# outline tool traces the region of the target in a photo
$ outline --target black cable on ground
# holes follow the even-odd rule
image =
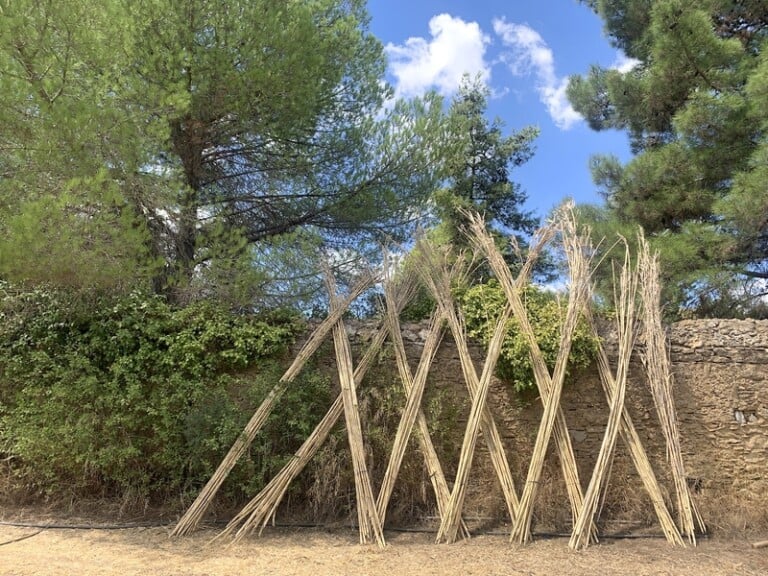
[[[75,530],[123,530],[137,528],[146,528],[171,526],[168,522],[161,523],[157,522],[149,523],[137,523],[106,525],[76,524],[47,524],[20,522],[12,522],[0,521],[0,526],[4,526],[26,528],[38,528],[42,530],[48,529]]]
[[[43,532],[43,529],[41,529],[36,532],[3,542],[0,542],[0,546],[2,546],[22,541],[29,538],[33,537]]]
[[[152,528],[171,527],[175,523],[161,522],[129,523],[108,525],[86,524],[48,524],[0,521],[0,526],[40,529],[36,533],[11,541],[0,543],[0,546],[34,536],[47,529],[70,530],[125,530],[139,528]],[[358,530],[357,526],[353,524],[343,526],[308,523],[277,523],[269,525],[276,528],[293,529],[326,529],[339,528],[353,530]],[[663,534],[616,534],[612,535],[600,535],[601,540],[664,539]],[[436,534],[438,530],[430,528],[422,528],[387,526],[384,531],[403,533],[413,533]],[[544,532],[533,532],[534,539],[547,539],[570,538],[570,533]],[[490,530],[476,532],[471,536],[509,536],[509,531]],[[227,522],[216,522],[207,524],[210,526],[225,525]],[[700,538],[706,536],[700,534]]]

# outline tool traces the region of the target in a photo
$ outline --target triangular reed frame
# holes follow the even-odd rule
[[[313,332],[279,382],[266,397],[200,494],[174,528],[172,536],[184,535],[196,529],[224,480],[258,433],[283,392],[330,334],[333,340],[341,391],[326,415],[284,468],[237,514],[217,538],[229,536],[239,539],[272,521],[289,485],[315,455],[343,414],[354,468],[360,542],[384,545],[384,520],[408,443],[415,430],[432,485],[440,519],[436,541],[449,543],[469,535],[462,513],[477,442],[482,431],[512,523],[510,539],[521,544],[530,541],[533,508],[547,450],[553,436],[574,517],[569,546],[578,550],[596,541],[600,498],[605,492],[617,440],[621,436],[652,503],[665,536],[671,544],[684,545],[681,530],[695,546],[694,528],[706,529],[685,482],[671,387],[671,372],[658,310],[657,265],[641,235],[640,265],[630,266],[628,250],[616,298],[619,357],[616,372],[612,371],[606,350],[599,344],[596,363],[610,412],[604,438],[586,492],[582,488],[571,441],[560,400],[571,342],[579,316],[584,315],[597,336],[597,330],[590,306],[593,249],[588,231],[578,230],[572,206],[566,206],[535,236],[517,279],[512,274],[480,216],[468,214],[468,237],[476,253],[484,256],[508,299],[501,311],[479,376],[470,355],[463,316],[452,296],[452,286],[466,275],[470,265],[459,255],[446,253],[421,237],[414,251],[415,266],[397,272],[385,250],[384,275],[365,274],[344,298],[338,293],[332,272],[325,270],[330,306],[329,315]],[[487,402],[490,386],[508,321],[514,315],[527,341],[544,410],[522,494],[517,494],[501,437]],[[421,403],[431,367],[447,327],[456,346],[471,405],[455,480],[450,488],[432,442]],[[405,392],[405,402],[382,484],[375,499],[368,471],[356,390],[388,336],[393,346],[398,373]],[[522,295],[538,255],[558,235],[569,265],[570,286],[559,356],[551,373],[547,367],[526,312]],[[646,352],[642,356],[665,438],[676,491],[680,529],[672,519],[652,467],[625,404],[627,374],[638,324],[637,303],[641,302]],[[377,282],[382,282],[386,306],[384,319],[355,369],[343,316],[352,302]],[[436,302],[419,362],[414,373],[407,359],[398,316],[416,292],[419,280]]]

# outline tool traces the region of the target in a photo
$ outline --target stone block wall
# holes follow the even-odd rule
[[[679,322],[670,331],[671,353],[676,381],[675,396],[681,426],[682,444],[690,477],[700,482],[702,494],[711,500],[713,522],[719,521],[720,507],[730,504],[730,515],[742,514],[745,526],[751,519],[768,516],[768,321],[707,320]]]

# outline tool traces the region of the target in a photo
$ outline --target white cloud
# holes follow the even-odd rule
[[[490,43],[490,38],[484,34],[477,22],[466,22],[460,18],[445,13],[432,17],[429,23],[430,40],[419,37],[411,37],[402,45],[388,44],[385,49],[390,58],[390,70],[396,79],[395,87],[396,95],[405,97],[421,95],[429,89],[435,87],[442,95],[452,95],[458,88],[465,73],[473,77],[479,75],[484,82],[488,82],[491,74],[490,66],[485,60],[486,45]]]
[[[536,86],[540,99],[545,105],[556,126],[564,130],[568,130],[583,118],[572,108],[566,97],[567,77],[558,78],[555,72],[554,59],[552,51],[537,31],[526,25],[508,22],[504,19],[495,19],[493,23],[494,31],[501,39],[505,47],[510,48],[511,52],[504,53],[501,58],[509,67],[512,73],[519,76],[533,74],[536,78]]]
[[[642,62],[640,60],[636,59],[626,56],[623,52],[619,52],[614,62],[609,68],[614,69],[622,73],[626,73],[638,66]]]

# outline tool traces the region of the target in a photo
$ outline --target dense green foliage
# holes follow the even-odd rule
[[[616,129],[628,131],[635,157],[624,166],[613,157],[596,157],[593,161],[594,181],[602,187],[608,203],[602,213],[593,211],[594,220],[600,228],[625,228],[641,224],[654,247],[660,250],[665,277],[665,296],[674,314],[689,309],[704,315],[757,314],[768,277],[768,192],[766,188],[768,148],[766,111],[768,107],[768,4],[760,1],[708,0],[591,0],[587,2],[604,20],[606,34],[638,64],[627,72],[594,66],[586,76],[572,78],[567,92],[573,104],[595,130]]]
[[[565,303],[560,301],[556,295],[531,286],[525,290],[524,301],[529,319],[548,367],[552,371],[560,348],[561,328],[565,313]],[[468,334],[486,345],[491,340],[499,315],[506,305],[506,297],[501,287],[494,280],[484,284],[473,286],[462,295],[462,308],[466,321]],[[537,389],[530,359],[530,349],[526,339],[519,329],[518,321],[513,317],[509,322],[508,332],[503,344],[501,355],[497,367],[498,376],[519,392]],[[588,366],[594,358],[596,340],[586,322],[581,320],[573,337],[568,366],[569,371]]]
[[[287,254],[306,249],[312,258],[324,246],[357,249],[368,240],[403,234],[422,210],[439,174],[442,106],[436,98],[382,106],[391,91],[382,80],[385,66],[383,47],[367,30],[368,18],[363,0],[325,0],[277,3],[267,0],[200,0],[74,1],[0,0],[0,206],[0,277],[10,281],[81,287],[97,285],[127,290],[150,286],[183,302],[217,290],[248,303],[265,292],[294,294],[286,282],[304,272],[291,267],[289,277],[272,278],[271,258],[283,262]]]
[[[85,303],[54,291],[12,292],[3,286],[0,331],[0,450],[14,459],[16,471],[28,485],[50,491],[168,496],[194,492],[208,479],[255,409],[281,376],[281,358],[300,325],[290,314],[265,320],[233,315],[219,306],[204,301],[178,310],[157,297],[137,294]],[[310,370],[289,389],[263,433],[259,437],[228,485],[230,494],[252,493],[299,444],[319,420],[330,401],[330,382]]]
[[[483,120],[487,94],[480,86],[465,87],[447,118],[438,97],[385,103],[392,93],[382,81],[385,63],[382,45],[369,33],[363,0],[296,2],[191,0],[182,6],[171,0],[38,2],[31,0],[0,0],[0,275],[4,290],[0,321],[0,449],[29,486],[55,492],[155,495],[193,493],[206,481],[255,408],[280,375],[280,355],[295,332],[292,322],[264,322],[231,310],[267,310],[304,297],[317,305],[315,259],[327,248],[343,269],[376,239],[404,239],[437,205],[445,222],[458,216],[457,207],[479,208],[504,231],[526,234],[535,222],[520,209],[524,196],[508,178],[509,170],[529,159],[534,131],[529,129],[505,138],[498,123]],[[292,386],[227,486],[252,493],[311,430],[331,401],[328,381],[311,370]],[[382,446],[391,439],[392,404],[382,395],[368,425],[372,443]],[[360,400],[376,397],[378,388],[367,388]],[[437,184],[448,182],[447,192],[436,196]]]

